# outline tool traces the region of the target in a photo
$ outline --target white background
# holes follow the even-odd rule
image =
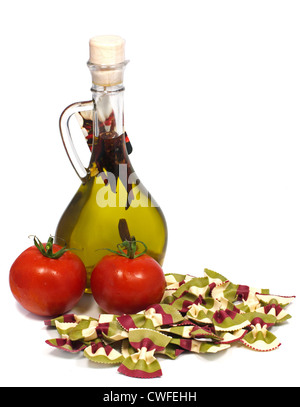
[[[125,125],[134,149],[131,160],[138,175],[160,204],[168,222],[169,242],[164,271],[201,276],[205,267],[215,270],[235,283],[270,289],[272,294],[299,295],[300,271],[300,162],[299,158],[300,112],[300,3],[296,1],[249,1],[153,0],[149,1],[55,0],[50,2],[13,0],[1,5],[0,25],[1,51],[1,238],[1,356],[2,386],[175,386],[295,386],[299,386],[299,373],[293,369],[299,364],[299,297],[286,309],[294,317],[272,331],[283,344],[275,352],[259,353],[236,346],[217,355],[183,355],[176,360],[159,358],[164,376],[152,380],[132,379],[117,373],[117,367],[103,367],[89,361],[81,355],[70,355],[47,346],[44,340],[57,335],[44,327],[42,318],[32,316],[15,302],[8,285],[9,269],[16,257],[31,244],[28,235],[35,234],[44,240],[54,233],[60,216],[80,184],[65,154],[58,130],[58,118],[63,109],[72,102],[90,99],[91,78],[87,66],[89,37],[100,34],[118,34],[126,39],[126,56],[130,61],[125,74]],[[97,309],[90,296],[79,304],[80,312],[97,316]]]

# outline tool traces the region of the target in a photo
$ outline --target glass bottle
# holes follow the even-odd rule
[[[60,131],[66,151],[75,171],[81,180],[81,185],[60,219],[55,235],[57,243],[61,243],[61,238],[65,241],[68,247],[76,249],[76,253],[83,261],[87,270],[87,283],[86,292],[90,292],[90,276],[94,267],[103,256],[108,254],[106,248],[114,250],[121,241],[118,225],[121,219],[125,219],[131,236],[147,245],[147,253],[163,265],[167,244],[167,225],[162,211],[151,195],[139,180],[133,168],[129,158],[125,140],[123,100],[124,96],[123,75],[127,62],[124,57],[124,40],[117,36],[99,36],[90,39],[90,57],[88,65],[92,75],[92,101],[75,103],[66,108],[60,118]],[[87,129],[87,123],[91,124],[92,131],[91,156],[88,168],[84,167],[75,148],[69,126],[70,117],[75,114],[79,115],[84,122],[83,128]]]

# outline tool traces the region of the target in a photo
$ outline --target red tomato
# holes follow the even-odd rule
[[[80,258],[70,251],[66,251],[58,258],[45,257],[35,245],[25,250],[15,261],[11,267],[10,271],[9,280],[11,291],[17,301],[27,310],[35,314],[42,316],[55,316],[60,315],[70,310],[79,300],[84,292],[86,284],[86,270],[84,265]],[[63,247],[53,244],[51,247],[51,252],[54,256]]]
[[[163,296],[165,288],[165,277],[162,268],[153,258],[146,254],[132,259],[115,254],[105,256],[95,267],[91,275],[91,290],[94,297],[101,309],[108,313],[119,315],[124,314],[132,314],[144,310],[147,306],[155,304],[160,302]]]

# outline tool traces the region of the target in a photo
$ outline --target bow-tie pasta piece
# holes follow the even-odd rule
[[[241,339],[241,342],[248,347],[253,350],[263,352],[271,351],[277,349],[281,344],[275,335],[268,331],[267,325],[262,326],[259,324],[254,325],[256,326],[252,326],[252,330],[246,335]]]
[[[276,322],[277,324],[282,323],[286,321],[291,318],[291,315],[286,312],[280,305],[272,304],[270,304],[256,309],[257,314],[258,313],[262,313],[267,315],[271,315],[276,318]]]
[[[136,353],[131,354],[127,356],[118,369],[118,372],[131,377],[148,378],[160,377],[163,374],[159,363],[153,353],[163,351],[171,340],[171,338],[157,331],[143,328],[138,328],[136,329],[131,329],[129,332],[128,340],[131,346],[136,349]]]
[[[99,343],[93,343],[89,346],[85,348],[84,352],[84,356],[88,358],[90,360],[97,363],[112,364],[120,364],[124,359],[123,355],[115,349],[113,348],[109,345],[105,344],[101,341],[97,342]]]
[[[46,340],[45,342],[49,345],[58,349],[59,349],[72,353],[77,353],[84,350],[87,346],[87,345],[80,341],[71,341],[70,339],[56,338],[54,339]]]
[[[236,331],[250,325],[250,321],[243,315],[245,314],[240,314],[230,310],[224,310],[220,309],[220,310],[215,312],[212,318],[212,321],[217,332],[218,331],[224,331],[229,332]]]

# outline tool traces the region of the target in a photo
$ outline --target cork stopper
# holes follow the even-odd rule
[[[102,35],[100,36],[96,36],[90,39],[89,43],[90,57],[88,62],[92,75],[92,79],[94,84],[102,86],[111,86],[123,82],[123,71],[125,60],[125,40],[119,36],[113,35]]]

